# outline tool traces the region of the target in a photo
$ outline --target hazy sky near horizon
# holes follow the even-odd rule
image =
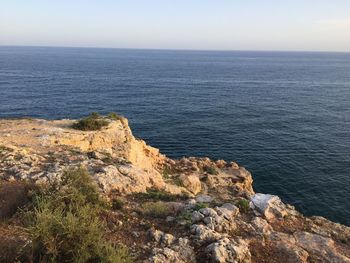
[[[321,51],[350,51],[350,0],[174,0],[129,0],[125,1],[113,0],[7,0],[0,3],[0,45],[69,46],[92,47],[185,49],[244,50],[298,50]]]

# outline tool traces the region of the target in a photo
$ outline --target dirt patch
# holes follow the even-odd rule
[[[8,218],[12,216],[16,212],[19,207],[23,206],[29,202],[29,192],[34,186],[28,183],[22,182],[0,182],[0,219]]]
[[[31,250],[30,243],[27,237],[27,233],[22,229],[17,227],[0,225],[0,262],[31,262],[30,258],[30,254]]]

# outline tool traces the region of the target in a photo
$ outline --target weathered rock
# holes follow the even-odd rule
[[[246,242],[240,239],[236,240],[227,238],[223,238],[207,246],[206,251],[210,256],[213,262],[224,263],[246,263],[251,262],[251,255],[248,246]]]
[[[264,216],[268,221],[272,220],[276,218],[283,218],[286,214],[287,216],[287,211],[285,206],[282,202],[278,196],[277,196],[266,194],[256,193],[258,194],[253,195],[251,199],[250,205],[252,209],[253,209]]]
[[[193,174],[189,175],[186,175],[184,174],[180,176],[180,179],[183,186],[195,195],[201,191],[201,183],[199,179],[198,175]]]
[[[191,226],[191,232],[194,236],[195,239],[200,242],[212,242],[218,240],[221,236],[221,234],[220,234],[208,227],[203,225],[196,225],[196,224]]]
[[[273,229],[266,220],[260,217],[255,217],[252,221],[251,223],[254,228],[257,232],[257,233],[265,235],[269,235],[273,230]]]
[[[199,195],[196,197],[196,201],[200,203],[209,203],[213,201],[213,198],[211,196],[205,195]]]
[[[277,242],[275,242],[275,245],[277,249],[282,255],[286,255],[286,256],[283,260],[283,262],[288,263],[307,263],[308,261],[309,254],[302,248],[296,245],[285,240],[281,240]]]
[[[154,170],[150,172],[140,169],[133,165],[129,164],[127,165],[122,165],[118,167],[111,165],[103,168],[101,172],[95,174],[94,177],[98,183],[105,192],[115,191],[123,194],[128,193],[146,192],[147,188],[164,188],[165,184],[162,177],[159,173]]]
[[[196,259],[193,247],[190,244],[188,238],[177,238],[170,234],[167,234],[161,231],[157,230],[151,230],[150,233],[151,238],[156,242],[156,246],[159,245],[160,247],[153,248],[151,257],[150,257],[149,261],[153,263],[165,263],[169,262],[174,263],[179,263],[196,262]]]
[[[317,258],[325,262],[331,262],[348,263],[350,262],[350,258],[348,258],[339,253],[336,248],[333,240],[329,238],[323,237],[319,235],[313,234],[306,232],[295,232],[294,235],[296,242],[296,244],[314,255],[317,255]]]
[[[223,217],[228,220],[232,220],[233,218],[234,217],[239,214],[239,208],[234,205],[230,203],[225,203],[220,207],[216,207],[215,210],[218,214],[219,215]]]

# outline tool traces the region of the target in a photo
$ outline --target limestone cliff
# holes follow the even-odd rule
[[[49,184],[59,179],[65,169],[78,166],[86,167],[100,188],[102,194],[111,199],[122,198],[125,205],[121,211],[111,211],[107,221],[110,231],[110,238],[127,245],[134,252],[136,262],[310,262],[350,262],[350,228],[319,217],[306,218],[290,205],[285,204],[276,196],[254,193],[252,176],[248,171],[234,162],[191,157],[178,160],[172,160],[161,154],[159,150],[134,137],[125,118],[116,120],[110,120],[107,126],[98,131],[80,131],[72,128],[73,120],[44,120],[34,119],[0,120],[0,211],[9,211],[11,205],[2,192],[17,182],[27,181],[39,184]],[[0,238],[6,240],[10,235],[2,236],[0,230]],[[15,233],[8,241],[14,240]],[[23,242],[27,242],[24,233]]]

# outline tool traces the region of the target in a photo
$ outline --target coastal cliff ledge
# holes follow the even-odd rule
[[[254,192],[252,175],[234,161],[214,160],[207,158],[190,157],[177,160],[170,159],[132,134],[126,118],[113,116],[109,117],[98,116],[97,120],[103,120],[104,125],[95,130],[82,130],[77,128],[75,120],[14,119],[0,120],[0,262],[37,262],[33,254],[34,238],[22,217],[23,211],[36,211],[32,196],[34,189],[45,189],[66,180],[67,171],[83,169],[96,187],[98,193],[109,205],[99,212],[99,216],[105,223],[103,238],[114,244],[127,247],[133,262],[311,262],[350,262],[350,228],[320,217],[305,217],[292,206],[284,203],[277,196]],[[39,255],[48,260],[52,252],[47,249]],[[120,262],[130,262],[121,258]]]

